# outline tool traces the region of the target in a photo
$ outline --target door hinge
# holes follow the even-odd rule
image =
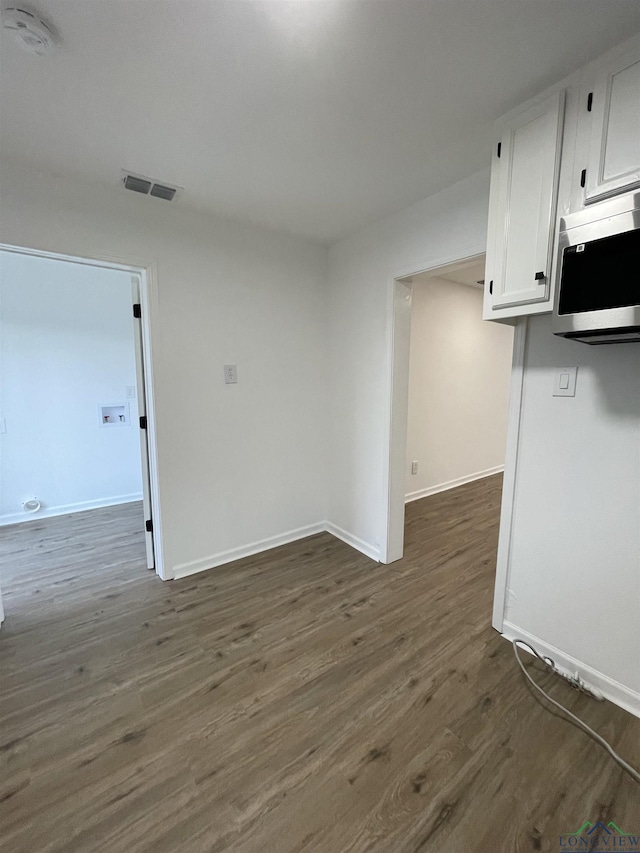
[[[592,111],[593,97],[593,92],[588,93],[587,106],[587,111],[591,112]]]
[[[583,189],[584,188],[586,184],[586,173],[587,175],[586,169],[583,169],[581,173],[580,185]]]
[[[501,156],[501,142],[499,142],[497,146],[497,157],[500,158]]]
[[[491,296],[493,292],[493,280],[490,280],[489,283],[489,292]]]
[[[137,304],[133,304],[133,317],[137,319],[141,319],[141,304],[139,303],[135,303]]]
[[[147,428],[147,417],[145,416],[140,416],[139,421],[140,429],[146,430]]]
[[[153,524],[151,519],[149,519],[145,521],[145,526],[146,532],[150,532],[149,533],[153,532]]]

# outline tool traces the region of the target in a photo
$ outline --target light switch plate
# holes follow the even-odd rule
[[[557,396],[574,397],[576,388],[577,367],[564,367],[562,368],[556,368],[554,374],[554,379],[553,396]]]
[[[224,364],[224,374],[225,384],[236,384],[238,380],[237,379],[237,366],[234,364]]]

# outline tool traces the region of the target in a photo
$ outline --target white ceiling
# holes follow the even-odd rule
[[[472,260],[456,263],[434,270],[430,270],[420,274],[412,276],[411,281],[415,284],[425,284],[434,278],[442,279],[456,283],[481,289],[483,289],[483,284],[477,283],[483,281],[485,276],[485,265],[486,257],[483,255]]]
[[[483,255],[481,260],[476,261],[468,265],[461,266],[454,270],[448,273],[440,274],[438,277],[457,283],[482,289],[484,285],[478,283],[483,281],[485,276],[485,259]]]
[[[492,122],[497,116],[640,29],[640,4],[635,0],[236,0],[36,0],[30,5],[58,28],[63,42],[54,55],[39,58],[23,52],[4,32],[1,47],[0,143],[3,160],[19,159],[63,175],[116,185],[123,168],[185,187],[178,204],[254,222],[330,243],[365,224],[402,208],[489,164]]]

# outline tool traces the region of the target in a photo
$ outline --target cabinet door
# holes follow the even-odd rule
[[[592,116],[590,147],[586,178],[585,201],[589,202],[640,186],[640,47],[636,46],[603,66],[589,100]]]
[[[519,114],[504,127],[500,143],[494,154],[494,167],[492,171],[492,192],[496,192],[495,203],[491,205],[487,254],[486,285],[489,289],[489,302],[493,311],[504,308],[549,300],[549,290],[564,106],[564,92],[558,92]]]

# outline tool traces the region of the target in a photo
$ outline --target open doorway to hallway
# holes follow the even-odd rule
[[[387,503],[387,531],[384,563],[393,562],[403,557],[406,503],[500,471],[504,464],[512,358],[514,343],[513,328],[482,322],[482,295],[485,254],[476,254],[395,279],[392,283],[391,340],[391,382]]]
[[[52,578],[78,550],[92,557],[96,571],[122,549],[117,537],[118,529],[126,530],[132,559],[153,568],[148,471],[146,403],[138,301],[140,275],[130,270],[13,250],[0,250],[0,432],[0,521],[5,545],[9,546],[2,575],[6,576],[21,567],[25,581],[36,568],[42,579],[50,565]],[[98,553],[93,544],[106,526],[111,530],[109,553]]]
[[[513,327],[482,321],[484,256],[444,271],[427,272],[413,277],[412,292],[405,497],[408,502],[501,472],[504,468],[510,376],[513,345]]]

